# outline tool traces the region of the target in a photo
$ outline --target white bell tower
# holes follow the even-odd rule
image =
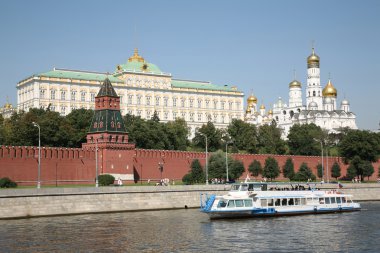
[[[309,109],[311,102],[315,102],[317,106],[317,110],[323,110],[322,87],[320,83],[320,60],[319,56],[315,55],[314,48],[312,48],[312,53],[307,59],[307,68],[308,66],[307,72],[308,76],[307,77],[306,100],[306,104],[308,111],[310,108]],[[314,109],[315,108],[315,104],[313,104]]]

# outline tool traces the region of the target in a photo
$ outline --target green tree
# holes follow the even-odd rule
[[[155,110],[151,119],[153,121],[157,123],[161,120],[160,119],[156,110]]]
[[[292,159],[290,158],[288,158],[285,163],[283,167],[283,173],[284,177],[289,179],[292,180],[295,174],[294,168],[294,164]]]
[[[274,122],[269,125],[265,124],[266,125],[261,125],[258,129],[258,141],[259,153],[264,154],[285,154],[286,152],[286,145],[285,141],[281,139],[281,129],[277,127],[276,123]]]
[[[357,175],[355,166],[352,164],[350,164],[347,169],[347,172],[346,177],[349,177],[347,178],[352,179],[356,177],[356,175]]]
[[[173,121],[166,123],[166,129],[168,140],[169,138],[170,145],[169,149],[176,150],[186,150],[189,145],[188,137],[189,135],[189,129],[185,120],[181,118],[178,118]]]
[[[257,148],[257,137],[256,129],[255,125],[250,124],[239,119],[233,119],[231,123],[227,126],[227,131],[229,135],[234,142],[234,146],[240,150],[244,150],[248,152],[249,153],[257,153],[258,149]]]
[[[322,164],[319,163],[317,166],[317,174],[318,178],[323,178],[323,169]]]
[[[255,160],[249,165],[248,170],[250,172],[251,176],[255,177],[255,178],[259,176],[259,175],[262,174],[262,170],[263,172],[262,166],[260,162],[256,160]]]
[[[221,179],[226,178],[226,172],[225,157],[225,153],[221,151],[217,151],[210,156],[208,165],[208,169],[209,179],[215,178],[217,179]]]
[[[202,125],[202,127],[195,133],[195,137],[193,139],[193,145],[200,148],[204,149],[206,145],[205,137],[203,136],[207,136],[208,148],[208,150],[212,152],[217,150],[221,148],[222,146],[222,141],[221,143],[222,136],[221,131],[215,127],[213,123],[209,121],[207,124]]]
[[[289,131],[288,138],[288,143],[289,149],[291,154],[296,155],[317,156],[321,154],[320,142],[316,140],[321,140],[323,133],[322,129],[318,126],[312,123],[313,124],[296,124],[291,127]]]
[[[70,112],[66,117],[66,121],[64,123],[61,127],[62,131],[66,131],[69,135],[68,146],[71,147],[81,147],[82,143],[86,143],[86,137],[94,114],[94,110],[79,109],[75,109]]]
[[[337,178],[341,176],[341,170],[340,165],[336,162],[334,162],[334,163],[331,170],[331,175],[332,177],[336,178],[337,181],[339,179]]]
[[[277,160],[272,157],[268,157],[265,161],[265,163],[263,171],[263,176],[270,179],[271,181],[277,177],[278,177],[280,173],[279,166]]]
[[[310,180],[308,179],[315,180],[316,178],[314,174],[313,174],[311,170],[308,166],[307,163],[303,162],[300,167],[299,171],[296,173],[295,178],[298,181],[305,181]]]
[[[365,161],[360,165],[362,166],[363,176],[364,177],[368,177],[368,181],[369,179],[369,178],[374,172],[374,168],[371,162],[367,161]]]
[[[236,179],[240,178],[242,174],[243,174],[245,170],[244,165],[242,161],[233,159],[232,158],[228,161],[229,173],[229,179]]]
[[[205,175],[202,167],[198,159],[194,159],[191,164],[189,173],[188,173],[183,177],[182,181],[187,184],[195,184],[204,183],[205,181]]]

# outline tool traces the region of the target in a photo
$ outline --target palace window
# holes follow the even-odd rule
[[[66,114],[66,106],[61,106],[61,114],[60,112],[61,116],[65,116]]]
[[[211,101],[207,100],[206,101],[206,108],[209,108],[209,102]]]
[[[182,112],[181,115],[182,118],[186,120],[186,113],[184,112]]]
[[[66,92],[65,91],[61,91],[61,100],[66,100]]]
[[[147,115],[146,118],[149,119],[151,118],[151,111],[147,111]]]
[[[172,115],[173,113],[173,119],[174,121],[177,117],[177,112],[173,112]]]
[[[194,107],[193,106],[193,99],[191,99],[189,100],[190,104],[190,108]]]
[[[181,107],[185,107],[185,99],[183,97],[181,100]]]
[[[133,95],[128,95],[128,104],[132,104],[133,102]]]
[[[168,105],[168,97],[164,97],[164,106],[167,107]]]
[[[190,113],[190,121],[194,121],[194,113]]]
[[[156,106],[159,106],[160,104],[160,97],[158,96],[155,97],[155,102]]]
[[[214,109],[217,109],[217,101],[215,99],[213,102],[214,106]]]
[[[229,102],[229,110],[232,110],[233,103],[231,102]]]
[[[76,91],[71,91],[71,100],[74,101],[76,100]]]
[[[141,103],[141,98],[142,96],[141,95],[137,95],[137,105],[140,105]]]
[[[45,98],[45,91],[46,90],[42,89],[40,91],[40,98]]]
[[[50,99],[54,100],[55,98],[55,90],[51,90],[51,94]]]
[[[152,97],[148,96],[146,98],[146,105],[150,105],[150,102],[151,98]]]
[[[240,102],[236,102],[237,111],[238,110],[240,109]]]
[[[91,98],[91,102],[94,102],[95,100],[95,93],[90,93]]]
[[[213,115],[214,121],[216,124],[217,122],[217,114],[215,114]]]
[[[141,118],[141,110],[137,110],[137,116],[140,116]]]
[[[224,100],[222,103],[221,101],[221,109],[224,110],[225,104]]]
[[[202,121],[202,114],[200,113],[198,113],[198,120],[199,122]]]
[[[177,98],[173,98],[173,107],[176,107],[177,105]]]
[[[164,119],[167,120],[168,120],[168,112],[166,110],[164,113]]]
[[[132,110],[128,110],[128,114],[132,115],[133,113],[133,111]]]
[[[198,108],[201,108],[202,106],[202,100],[200,99],[198,99]]]
[[[85,102],[86,94],[86,92],[81,92],[81,101],[84,102]]]

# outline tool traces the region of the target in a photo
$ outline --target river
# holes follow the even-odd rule
[[[378,252],[380,245],[380,202],[363,202],[361,212],[266,218],[262,218],[209,221],[208,216],[195,209],[114,213],[108,214],[95,214],[8,220],[0,220],[0,252]]]

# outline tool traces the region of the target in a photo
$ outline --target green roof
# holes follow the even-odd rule
[[[178,80],[172,79],[171,83],[173,88],[185,88],[196,89],[211,90],[220,91],[237,92],[237,90],[232,88],[232,87],[227,85],[221,86],[213,84],[209,82],[190,81],[188,80]]]
[[[116,74],[119,71],[123,71],[140,72],[145,73],[162,74],[162,71],[155,65],[151,63],[134,61],[131,61],[124,64],[119,64],[116,70]]]
[[[122,83],[123,81],[115,77],[111,74],[112,75],[103,74],[105,73],[88,72],[72,70],[58,69],[52,69],[54,70],[34,75],[37,76],[41,77],[58,78],[63,78],[76,79],[94,81],[98,81],[102,82],[103,81],[108,77],[109,80],[114,83],[116,82],[118,83]]]
[[[114,97],[118,97],[118,96],[113,87],[109,79],[110,78],[106,78],[103,83],[102,86],[97,95],[97,97],[102,97],[107,96]]]
[[[107,109],[103,110],[96,110],[95,112],[90,126],[89,133],[107,132],[120,133],[126,133],[124,122],[121,115],[120,110],[112,110]]]

